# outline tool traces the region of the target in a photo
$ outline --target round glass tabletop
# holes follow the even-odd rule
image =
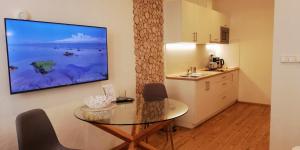
[[[143,124],[152,123],[169,120],[174,119],[183,115],[188,111],[188,106],[185,104],[179,101],[171,99],[162,99],[164,100],[148,101],[143,101],[138,104],[134,102],[130,103],[117,103],[113,105],[108,109],[104,109],[100,111],[87,110],[89,109],[85,106],[82,106],[75,109],[74,114],[78,119],[89,122],[94,123],[112,125],[128,125]]]

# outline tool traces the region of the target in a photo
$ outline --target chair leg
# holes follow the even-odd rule
[[[174,144],[173,139],[172,126],[168,126],[168,130],[170,137],[171,144],[172,150],[174,150]]]
[[[148,128],[150,125],[149,124],[145,124],[144,127],[144,129]],[[146,143],[148,143],[148,137],[146,137],[145,140]]]
[[[166,135],[166,140],[168,143],[169,135],[170,135],[169,132],[169,125],[166,129],[166,133],[165,131]]]

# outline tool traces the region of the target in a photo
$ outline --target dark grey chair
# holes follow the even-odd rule
[[[145,84],[143,91],[143,96],[145,101],[158,100],[164,100],[162,99],[168,98],[167,92],[165,87],[164,84],[160,83],[148,83],[150,84]]]
[[[152,101],[159,100],[163,100],[168,97],[167,91],[164,84],[160,83],[149,83],[144,85],[143,93],[143,97],[145,101]],[[174,150],[173,136],[172,133],[173,129],[173,125],[166,127],[165,132],[166,130],[166,134],[167,140],[168,142],[168,138],[170,135],[171,147],[172,145],[172,150]],[[148,128],[149,124],[145,124],[144,128]],[[146,139],[146,143],[148,141],[147,137]]]
[[[28,111],[18,115],[16,119],[16,126],[19,149],[20,150],[75,150],[64,147],[62,144],[61,145],[57,137],[53,127],[49,119],[44,111],[40,109],[34,109],[29,111]]]

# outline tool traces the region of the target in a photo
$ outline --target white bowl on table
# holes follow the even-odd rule
[[[91,96],[85,99],[84,101],[85,105],[86,105],[90,108],[95,109],[104,108],[110,105],[112,101],[105,96],[103,95],[99,95],[97,96]]]

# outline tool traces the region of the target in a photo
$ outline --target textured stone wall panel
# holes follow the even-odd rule
[[[136,89],[137,99],[141,96],[144,84],[149,83],[164,83],[164,74],[163,51],[163,22],[164,24],[163,15],[163,0],[133,0],[133,4],[134,22],[134,39],[135,45],[136,67]]]

